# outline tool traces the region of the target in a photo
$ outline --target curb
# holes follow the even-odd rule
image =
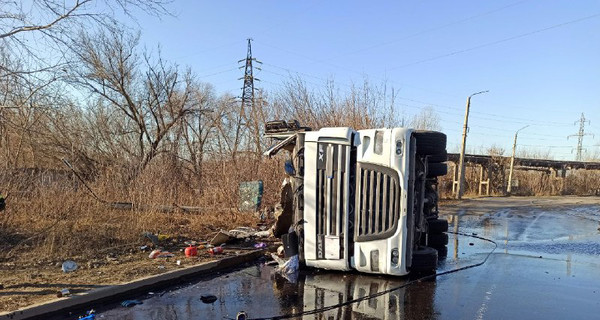
[[[147,277],[123,284],[99,288],[88,291],[80,295],[74,295],[67,298],[59,299],[27,307],[14,311],[0,313],[0,320],[11,319],[9,320],[32,319],[46,319],[51,316],[55,316],[62,312],[73,309],[79,309],[84,310],[92,307],[92,304],[106,303],[112,301],[118,300],[119,297],[128,296],[156,287],[166,286],[176,284],[178,280],[204,275],[222,270],[255,260],[263,254],[264,250],[255,250],[236,256],[208,262],[178,270],[170,271],[159,275]]]

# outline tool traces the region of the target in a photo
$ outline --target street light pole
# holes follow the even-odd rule
[[[485,90],[487,91],[482,91],[471,94],[467,99],[465,117],[463,129],[463,137],[459,162],[459,175],[457,193],[457,199],[462,199],[463,192],[464,178],[464,168],[465,170],[464,161],[465,151],[468,126],[468,120],[470,105],[470,101],[472,96],[489,92],[489,90]]]
[[[507,190],[507,192],[510,196],[512,189],[512,180],[514,164],[515,154],[516,150],[517,138],[519,131],[520,131],[530,126],[526,125],[515,132],[513,147],[512,155],[511,160],[509,174]]]

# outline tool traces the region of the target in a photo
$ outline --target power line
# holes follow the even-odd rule
[[[522,118],[513,117],[480,111],[474,111],[473,117],[482,120],[486,120],[505,123],[506,121],[497,118],[502,118],[510,120],[514,123],[523,124],[528,124],[542,126],[567,126],[572,124],[548,121],[538,121]],[[286,71],[287,72],[302,75],[325,82],[329,82],[333,80],[329,79],[325,79],[321,77],[302,72],[296,71],[289,68],[268,63],[264,63],[265,66],[269,66]],[[395,96],[396,99],[404,100],[418,103],[433,107],[439,107],[454,110],[461,112],[461,108],[423,101],[413,99],[399,96]],[[436,112],[458,116],[462,117],[462,115],[458,113],[450,113],[441,111],[436,108]],[[270,73],[283,77],[289,77],[285,75],[265,69],[264,71]],[[338,83],[341,85],[350,89],[354,88],[354,86],[343,83]],[[324,84],[303,80],[317,86],[321,86]],[[406,104],[400,104],[408,107],[419,108],[424,108],[417,106],[413,106]],[[495,118],[489,118],[480,115],[487,115]]]
[[[398,42],[402,41],[422,35],[428,33],[446,28],[454,25],[463,23],[472,20],[495,13],[503,10],[524,3],[530,0],[522,0],[524,1],[519,1],[488,11],[478,14],[462,19],[454,21],[434,27],[408,35],[404,37],[389,41],[373,45],[353,51],[342,54],[324,59],[316,61],[318,63],[322,63],[334,59],[366,51]]]
[[[411,66],[433,61],[452,56],[468,52],[487,47],[506,42],[522,38],[546,31],[572,24],[591,19],[600,16],[600,12],[595,14],[573,20],[554,25],[544,28],[525,33],[494,41],[468,48],[424,59],[416,61],[389,69],[387,70],[395,70]]]

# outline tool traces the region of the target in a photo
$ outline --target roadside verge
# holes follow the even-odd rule
[[[239,255],[208,262],[178,270],[170,271],[159,275],[141,278],[124,284],[109,286],[91,290],[84,293],[54,300],[49,302],[33,305],[14,311],[0,313],[0,320],[11,319],[9,320],[30,319],[47,319],[48,317],[60,315],[62,313],[68,316],[68,311],[73,311],[90,309],[101,304],[112,302],[125,297],[141,293],[153,288],[171,286],[187,279],[216,272],[243,264],[254,260],[261,256],[264,250],[254,250]]]

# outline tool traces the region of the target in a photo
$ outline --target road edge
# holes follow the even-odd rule
[[[236,266],[255,260],[263,254],[264,250],[254,250],[249,252],[234,256],[212,261],[192,266],[177,270],[169,271],[159,275],[150,276],[142,278],[123,284],[93,289],[82,294],[33,305],[13,311],[0,313],[0,320],[8,319],[12,320],[29,319],[43,319],[57,314],[64,310],[93,308],[93,304],[97,304],[110,301],[114,301],[120,297],[132,295],[157,287],[165,286],[173,284],[188,277],[195,277],[212,273]]]

